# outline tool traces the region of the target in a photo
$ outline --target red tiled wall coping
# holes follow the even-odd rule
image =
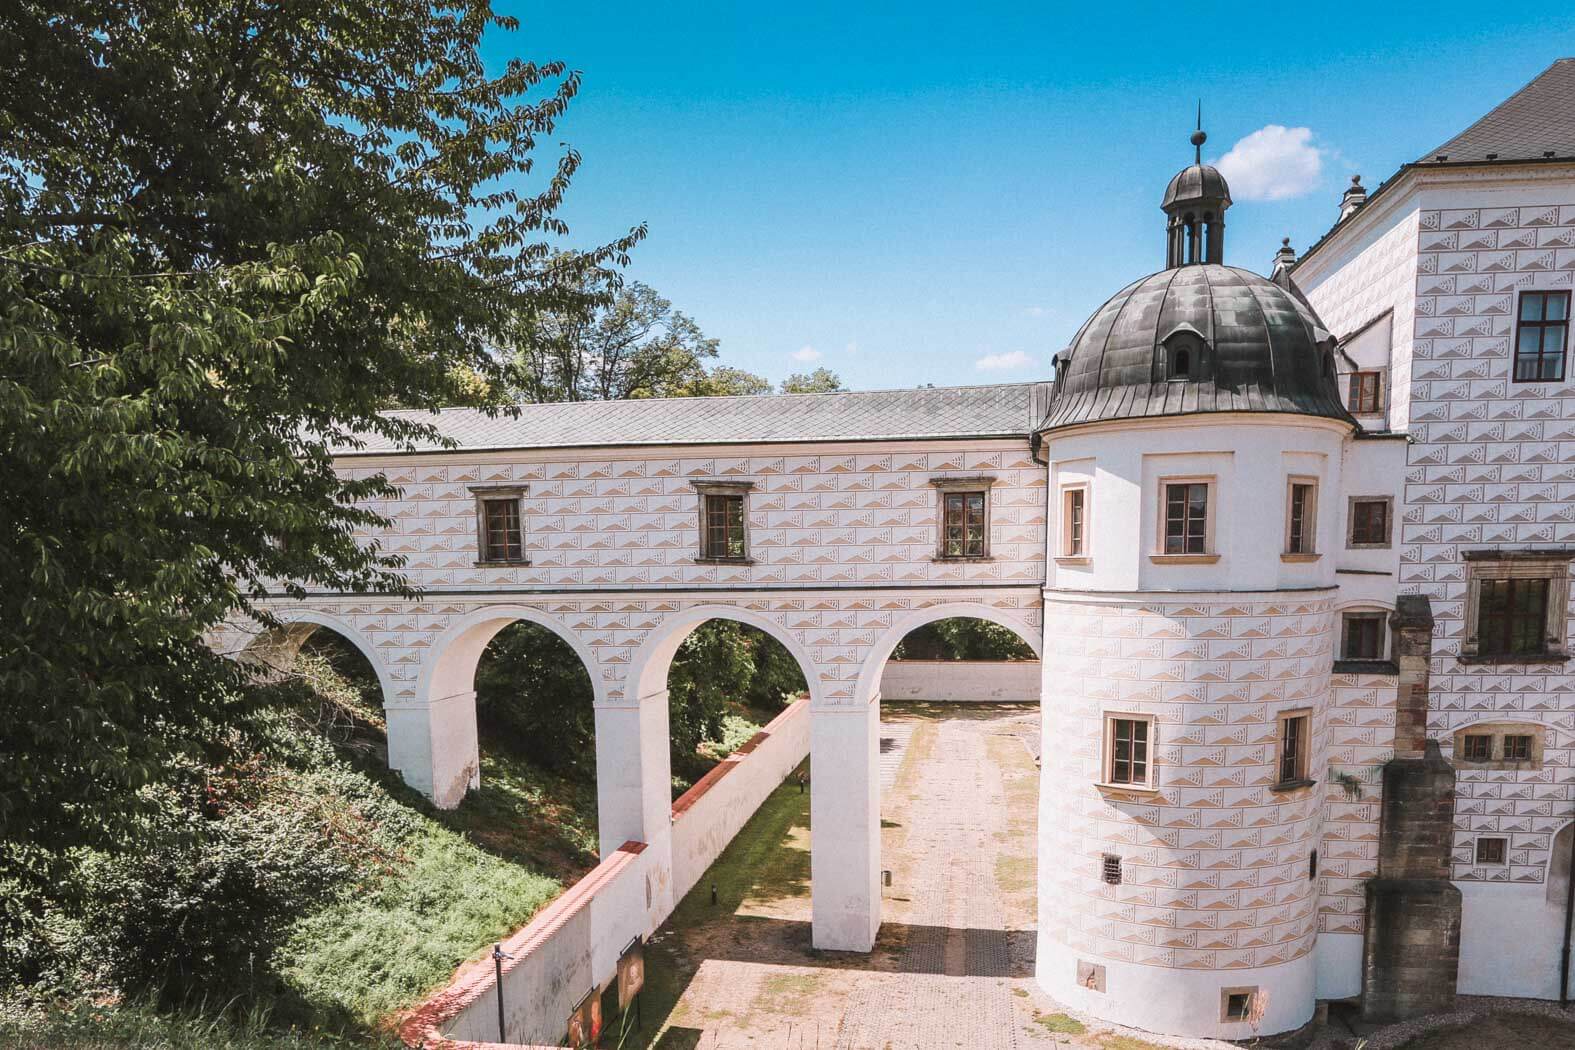
[[[448,985],[423,1003],[398,1026],[399,1037],[409,1046],[446,1050],[525,1046],[529,1044],[504,1044],[451,1040],[442,1035],[441,1027],[492,990],[495,980],[495,968],[489,954],[460,966]],[[629,840],[560,896],[538,912],[534,918],[503,942],[503,950],[513,958],[504,961],[503,970],[506,975],[554,935],[591,902],[597,892],[633,864],[646,847],[644,843]]]
[[[722,779],[730,773],[751,753],[770,737],[780,724],[796,712],[799,707],[809,702],[807,698],[802,698],[785,708],[763,728],[726,758],[722,760],[673,803],[671,813],[675,821],[692,807]]]

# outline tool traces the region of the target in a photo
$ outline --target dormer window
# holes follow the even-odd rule
[[[1182,331],[1174,334],[1165,341],[1166,358],[1165,377],[1166,381],[1183,381],[1199,378],[1202,373],[1203,343],[1197,335],[1189,331]]]

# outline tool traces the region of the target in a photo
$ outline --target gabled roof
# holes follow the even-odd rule
[[[907,440],[995,437],[1027,439],[1033,427],[1031,403],[1035,383],[827,393],[558,403],[522,405],[517,416],[489,415],[476,409],[454,408],[435,412],[400,410],[389,415],[430,423],[461,450]],[[382,437],[366,435],[364,448],[335,450],[341,455],[398,453],[407,450]],[[425,441],[416,451],[448,451],[441,444]]]
[[[1462,132],[1418,159],[1416,163],[1543,160],[1553,157],[1575,157],[1575,58],[1564,58],[1556,61],[1533,80]]]
[[[1362,206],[1330,228],[1296,260],[1297,267],[1314,255],[1341,229],[1371,210],[1376,199],[1394,188],[1407,173],[1416,170],[1543,163],[1567,163],[1575,159],[1575,58],[1561,58],[1474,124],[1415,161],[1401,166],[1396,173],[1377,187]]]

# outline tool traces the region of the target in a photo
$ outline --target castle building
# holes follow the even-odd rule
[[[1300,258],[1286,246],[1268,278],[1227,263],[1228,183],[1197,151],[1162,194],[1164,269],[1134,281],[1093,312],[1041,384],[765,397],[528,406],[514,419],[455,409],[431,417],[448,444],[346,448],[337,465],[353,477],[384,472],[403,492],[375,506],[392,524],[371,539],[405,558],[417,597],[323,594],[272,601],[286,648],[320,625],[338,630],[369,655],[385,692],[392,766],[441,805],[454,805],[478,779],[474,668],[490,637],[521,618],[558,632],[584,661],[595,686],[599,825],[604,852],[641,841],[652,929],[672,906],[666,674],[686,633],[716,615],[748,622],[778,637],[803,667],[811,696],[813,943],[823,950],[869,951],[880,923],[878,733],[881,668],[906,632],[944,616],[979,616],[1017,631],[1043,658],[1037,981],[1063,1004],[1118,1023],[1173,1035],[1243,1038],[1298,1028],[1321,1000],[1359,998],[1375,1020],[1448,1006],[1457,992],[1557,998],[1567,986],[1571,856],[1575,854],[1575,680],[1569,673],[1569,565],[1575,557],[1575,381],[1569,377],[1571,285],[1575,274],[1575,59],[1562,60],[1473,126],[1369,193],[1353,182],[1333,228]]]

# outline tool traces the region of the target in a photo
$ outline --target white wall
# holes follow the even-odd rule
[[[673,805],[672,844],[673,899],[676,904],[698,881],[764,801],[808,755],[810,743],[810,702],[805,698],[791,705],[734,755],[727,758]]]
[[[671,836],[671,894],[662,885],[668,878],[663,850],[631,842],[615,852],[506,941],[503,949],[514,957],[504,971],[504,1000],[509,1042],[556,1046],[563,1035],[568,1013],[586,992],[603,986],[615,975],[618,954],[634,937],[652,934],[769,795],[808,754],[810,741],[810,701],[795,702],[734,756],[729,757],[673,805]],[[443,1038],[483,1042],[497,1040],[497,1002],[491,960],[487,959],[466,966],[452,983],[422,1006],[400,1032],[408,1043]]]
[[[1520,884],[1488,883],[1458,880],[1453,883],[1462,892],[1462,926],[1457,990],[1462,994],[1510,996],[1547,999],[1559,998],[1558,981],[1564,926],[1563,902],[1550,903],[1542,883]]]
[[[1041,687],[1041,663],[1035,660],[997,661],[955,661],[889,660],[882,673],[880,691],[883,700],[914,700],[998,702],[1039,702]]]

